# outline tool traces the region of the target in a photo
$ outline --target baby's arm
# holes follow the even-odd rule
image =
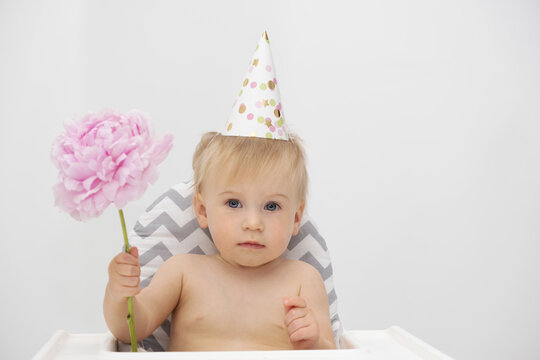
[[[133,296],[135,332],[138,342],[152,333],[167,317],[177,306],[180,296],[182,285],[182,272],[178,268],[178,258],[174,257],[165,262],[155,274],[150,285],[141,291],[139,284],[140,269],[137,248],[132,247],[130,253],[119,253],[111,262],[109,266],[109,281],[106,288],[104,303],[104,313],[106,322],[110,330],[117,339],[126,343],[130,342],[129,330],[126,319],[127,315],[127,297]]]
[[[336,349],[329,313],[329,308],[325,286],[323,281],[318,271],[310,265],[303,264],[303,278],[299,296],[290,297],[284,299],[285,315],[285,321],[291,342],[295,349]]]

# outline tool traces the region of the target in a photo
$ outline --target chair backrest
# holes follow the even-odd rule
[[[192,207],[193,189],[192,182],[176,184],[155,200],[139,218],[130,234],[130,244],[139,248],[141,271],[141,287],[146,287],[159,267],[170,257],[179,253],[213,254],[217,252],[208,230],[200,228]],[[298,235],[292,237],[283,257],[305,261],[315,267],[320,273],[324,281],[327,292],[333,331],[337,341],[343,330],[337,311],[337,297],[334,287],[332,266],[325,240],[319,233],[313,222],[305,213]],[[171,316],[149,336],[140,343],[145,349],[155,351],[163,351],[168,348]]]

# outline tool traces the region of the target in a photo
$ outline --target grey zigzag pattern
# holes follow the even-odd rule
[[[303,261],[309,264],[310,264],[318,270],[322,277],[325,282],[333,273],[333,269],[331,264],[330,263],[327,267],[323,267],[320,263],[310,252],[306,252],[299,260]]]
[[[157,340],[154,335],[150,335],[140,342],[140,343],[145,350],[155,351],[164,352],[165,350],[160,344]]]
[[[185,210],[192,205],[192,196],[184,197],[179,193],[175,190],[171,188],[166,192],[157,198],[146,210],[146,213],[150,211],[165,198],[168,198],[176,204],[180,209]]]
[[[144,239],[150,236],[155,232],[162,226],[166,228],[172,235],[176,237],[179,242],[180,242],[200,227],[196,218],[192,219],[183,226],[179,226],[171,217],[167,212],[163,212],[144,227],[139,221],[135,224],[134,229],[135,233],[140,237]],[[207,234],[210,233],[206,230]]]
[[[143,266],[145,265],[158,256],[162,258],[163,261],[166,261],[170,256],[171,258],[172,254],[164,243],[160,241],[150,249],[144,253],[139,257],[140,265]]]
[[[308,221],[302,225],[299,230],[298,234],[292,237],[287,248],[290,250],[294,249],[306,236],[311,235],[319,244],[326,252],[328,250],[324,239],[318,232],[313,224],[309,221]]]
[[[187,222],[184,226],[180,226],[172,219],[168,213],[164,211],[152,221],[148,225],[144,226],[138,221],[133,228],[134,232],[140,237],[144,239],[152,235],[162,226],[166,228],[179,242],[181,242],[196,230],[199,229],[203,231],[211,240],[211,236],[209,230],[200,228],[197,219],[195,218]]]

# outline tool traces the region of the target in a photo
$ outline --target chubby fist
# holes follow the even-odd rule
[[[108,273],[109,274],[108,291],[111,297],[118,302],[126,301],[128,297],[137,295],[142,290],[139,286],[140,278],[140,269],[138,249],[132,246],[129,253],[122,252],[115,256],[109,264]]]
[[[284,323],[287,328],[291,343],[295,349],[312,349],[317,345],[320,334],[319,326],[311,309],[307,307],[305,300],[301,297],[295,296],[283,299],[283,303],[285,311]]]

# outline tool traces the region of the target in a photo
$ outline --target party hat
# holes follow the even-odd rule
[[[237,99],[234,103],[231,113],[227,121],[222,135],[231,136],[259,137],[273,139],[288,140],[287,131],[283,116],[280,94],[277,82],[267,33],[265,31],[260,39],[250,63],[248,71],[245,77]]]

